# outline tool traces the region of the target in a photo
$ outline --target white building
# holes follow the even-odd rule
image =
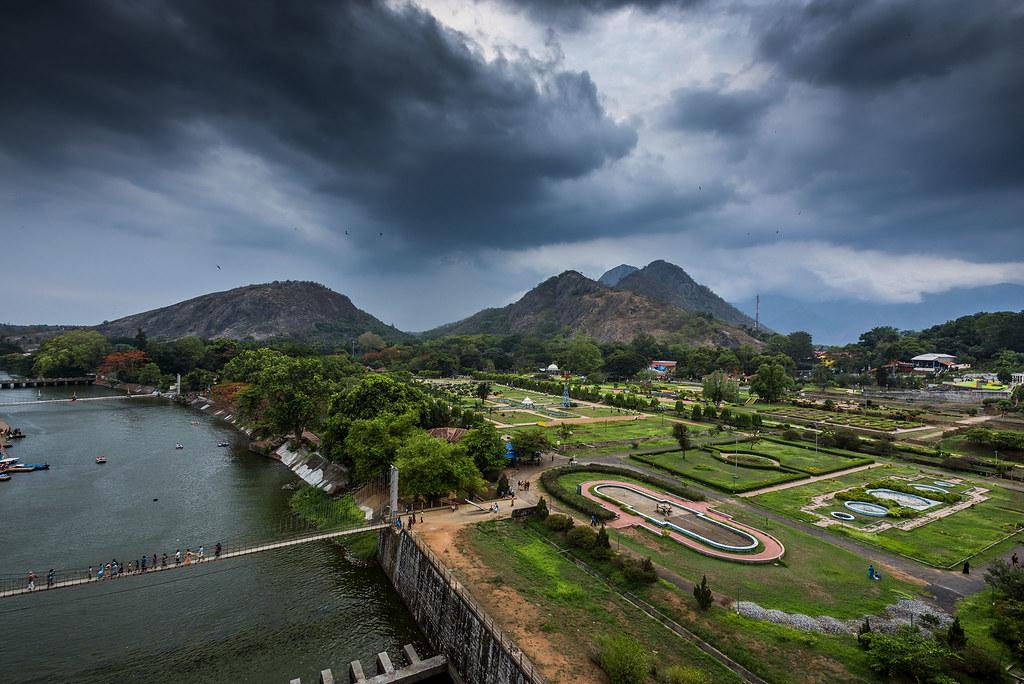
[[[956,357],[948,354],[931,353],[927,354],[922,354],[914,357],[910,360],[914,365],[914,372],[925,373],[940,372],[952,369],[956,364]]]

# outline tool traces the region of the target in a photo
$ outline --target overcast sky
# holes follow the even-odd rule
[[[357,306],[404,330],[422,330],[515,300],[542,280],[570,268],[596,278],[609,267],[666,259],[732,302],[754,295],[904,304],[952,288],[1024,282],[1024,7],[1018,0],[768,2],[619,0],[230,1],[72,0],[5,3],[0,11],[0,220],[3,256],[0,322],[94,324],[238,286],[275,280],[314,280],[350,297]]]

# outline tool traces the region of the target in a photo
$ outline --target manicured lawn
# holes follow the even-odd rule
[[[584,463],[587,458],[601,456],[608,454],[638,451],[646,449],[662,447],[671,447],[677,444],[675,440],[671,438],[657,438],[644,441],[635,449],[629,444],[617,444],[603,445],[592,448],[582,447],[575,440],[575,433],[569,446],[569,451]]]
[[[910,530],[890,529],[875,533],[865,532],[858,528],[880,521],[859,516],[853,523],[835,524],[831,531],[855,538],[936,566],[946,567],[978,552],[1009,534],[1011,524],[1024,523],[1024,494],[986,483],[989,499],[974,506]],[[757,496],[751,499],[754,503],[796,520],[811,522],[817,518],[799,510],[815,495],[859,485],[893,475],[906,476],[921,476],[920,469],[887,465]],[[1003,551],[1008,541],[971,561],[975,564],[985,561]],[[845,510],[840,502],[819,511],[826,514],[833,510]],[[920,478],[923,484],[942,478],[928,474]],[[951,491],[962,492],[969,487],[964,485]]]
[[[847,452],[850,456],[842,456],[819,449],[816,454],[814,447],[806,448],[794,445],[782,444],[762,439],[758,444],[745,445],[751,452],[768,456],[776,459],[783,465],[813,474],[838,468],[853,467],[869,463],[873,460],[852,452]]]
[[[656,465],[667,469],[674,475],[684,478],[688,477],[723,491],[731,491],[734,485],[742,488],[755,485],[764,486],[792,478],[792,474],[780,470],[753,468],[726,463],[706,451],[695,449],[687,450],[685,458],[680,450],[663,454],[643,455],[643,459],[649,459]],[[637,461],[637,465],[646,466],[645,463]]]

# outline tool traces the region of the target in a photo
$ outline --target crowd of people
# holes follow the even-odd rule
[[[144,555],[135,561],[119,562],[114,559],[107,563],[100,563],[94,574],[94,566],[89,566],[87,572],[87,581],[110,579],[129,574],[142,573],[147,571],[167,568],[171,560],[166,552],[159,556],[155,553],[151,556]],[[200,546],[196,552],[192,552],[188,547],[183,556],[180,549],[176,550],[173,557],[173,566],[188,565],[194,562],[199,563],[206,559],[204,546]],[[52,588],[56,582],[56,573],[54,569],[50,569],[47,578],[47,588]],[[35,581],[36,577],[34,572],[29,572],[27,588],[31,591],[36,589]],[[214,558],[219,558],[222,551],[222,545],[217,542],[214,552]]]

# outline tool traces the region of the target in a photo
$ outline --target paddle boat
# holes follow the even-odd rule
[[[48,462],[44,464],[21,464],[9,466],[7,470],[11,472],[26,472],[36,470],[45,470],[49,469]]]
[[[9,480],[11,479],[11,475],[8,473],[4,471],[0,471],[0,481],[4,481]]]
[[[101,456],[95,458],[95,462],[98,464],[105,464],[106,462],[106,458]]]
[[[192,420],[191,425],[199,425],[199,421],[193,421]]]
[[[175,445],[175,449],[183,449],[184,447],[184,445],[180,443],[178,443]]]
[[[219,442],[217,446],[220,447],[226,447],[230,446],[229,442],[223,441],[221,442]]]

